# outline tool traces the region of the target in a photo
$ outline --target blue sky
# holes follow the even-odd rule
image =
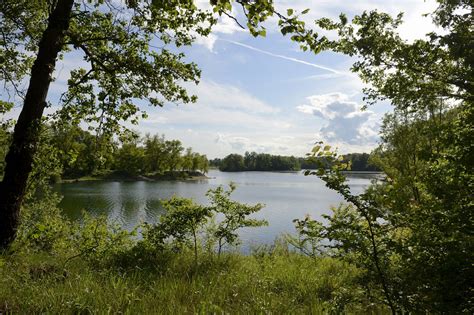
[[[143,134],[148,133],[165,134],[168,139],[180,139],[185,146],[189,146],[211,158],[249,151],[301,156],[310,151],[313,143],[321,140],[339,148],[340,152],[368,152],[377,145],[379,124],[384,113],[390,110],[390,103],[377,104],[362,113],[362,82],[349,69],[353,61],[348,57],[328,52],[317,55],[299,50],[297,45],[279,33],[274,20],[266,24],[268,35],[264,38],[254,38],[228,18],[221,18],[211,35],[206,38],[198,38],[194,46],[185,49],[188,60],[196,62],[202,70],[201,83],[197,86],[189,85],[188,90],[199,97],[197,104],[179,105],[169,104],[162,108],[147,108],[149,118],[133,128]],[[310,8],[310,13],[306,15],[307,25],[311,25],[311,21],[320,17],[337,17],[342,11],[350,17],[365,10],[377,9],[393,14],[405,12],[405,24],[400,30],[403,37],[409,40],[422,37],[434,28],[428,17],[422,18],[421,14],[432,12],[436,5],[435,1],[409,0],[390,1],[384,0],[305,0],[274,0],[278,9],[284,12],[290,7],[298,11]],[[51,87],[50,100],[54,100],[64,90],[69,68],[80,63],[80,57],[76,56],[57,66],[58,78]],[[199,0],[199,5],[206,9],[208,0]],[[240,16],[237,9],[233,14]]]

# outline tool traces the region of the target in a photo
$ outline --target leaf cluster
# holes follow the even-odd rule
[[[236,188],[234,184],[230,184],[230,189],[226,191],[221,185],[214,190],[209,190],[206,195],[208,196],[210,202],[210,206],[200,206],[190,199],[179,197],[173,197],[162,202],[163,206],[166,211],[160,218],[160,222],[155,225],[146,225],[144,236],[145,241],[149,243],[156,248],[162,250],[170,247],[174,250],[180,250],[190,246],[194,249],[196,264],[198,257],[198,238],[206,230],[209,235],[205,235],[208,240],[212,242],[213,239],[217,240],[218,246],[217,251],[219,255],[225,245],[238,245],[238,237],[237,230],[246,227],[256,227],[268,224],[265,220],[260,220],[248,217],[264,208],[262,204],[250,205],[246,205],[230,199],[231,194]],[[221,216],[219,221],[215,226],[210,226],[211,220],[214,216]]]
[[[375,183],[361,195],[353,195],[342,171],[348,167],[337,153],[319,143],[308,156],[312,159],[323,157],[335,163],[330,167],[321,160],[319,171],[307,171],[306,175],[317,175],[332,189],[340,193],[349,205],[338,208],[332,216],[327,216],[322,235],[328,239],[338,255],[366,270],[364,282],[379,292],[379,298],[390,307],[392,312],[472,313],[472,264],[472,192],[473,186],[472,161],[472,126],[473,118],[472,85],[472,54],[466,48],[472,41],[472,2],[439,1],[439,7],[432,15],[435,23],[444,28],[444,34],[428,34],[427,38],[408,42],[398,35],[397,28],[402,24],[402,14],[394,18],[376,11],[366,12],[354,18],[350,25],[343,16],[338,23],[324,18],[317,21],[320,27],[337,32],[337,39],[325,43],[327,48],[360,58],[352,67],[370,87],[365,90],[368,104],[385,99],[390,101],[394,107],[394,112],[386,116],[382,126],[380,146],[372,153],[371,161],[385,173],[385,179]]]

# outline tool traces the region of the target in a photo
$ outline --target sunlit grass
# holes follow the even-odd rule
[[[64,257],[22,253],[2,257],[0,272],[0,310],[15,313],[61,313],[65,312],[96,313],[125,313],[129,314],[158,313],[275,313],[308,313],[319,314],[333,312],[363,313],[367,310],[363,292],[356,282],[359,272],[356,268],[332,258],[322,258],[314,259],[283,250],[263,251],[246,256],[228,253],[219,258],[212,254],[201,253],[200,263],[196,266],[191,252],[170,255],[162,259],[157,259],[155,264],[149,260],[134,264],[121,259],[106,267],[97,268],[78,257],[64,266]]]

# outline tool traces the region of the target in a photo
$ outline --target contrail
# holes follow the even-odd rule
[[[241,46],[251,50],[255,51],[274,57],[283,59],[310,66],[320,69],[322,69],[331,72],[335,74],[343,75],[347,75],[348,74],[331,68],[316,64],[304,61],[296,58],[290,57],[283,55],[277,54],[254,47],[249,45],[234,41],[225,39],[217,39],[219,40],[231,43],[235,45]]]

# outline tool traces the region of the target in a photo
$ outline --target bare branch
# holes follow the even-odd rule
[[[236,19],[238,18],[236,18],[225,11],[224,12],[223,10],[219,12],[222,13],[233,20],[234,20],[237,25],[241,28],[245,30],[246,28]]]

